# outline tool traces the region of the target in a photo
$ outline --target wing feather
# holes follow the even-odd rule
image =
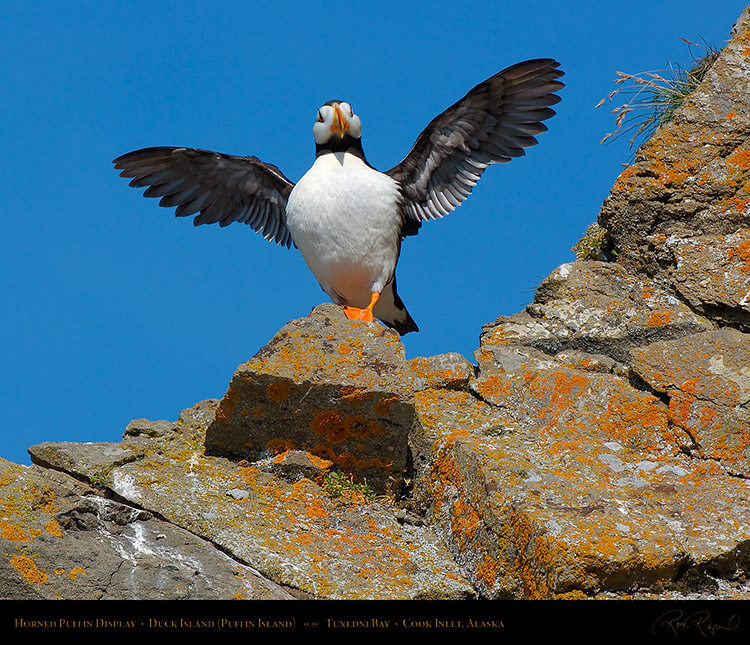
[[[555,93],[565,86],[558,79],[563,75],[558,62],[551,59],[535,59],[511,66],[476,86],[464,97],[435,118],[419,136],[408,155],[387,173],[401,184],[404,201],[402,213],[418,227],[420,222],[444,216],[453,210],[470,194],[486,168],[493,163],[506,163],[525,154],[525,149],[537,144],[536,136],[549,129],[541,122],[555,116],[552,107],[561,99]]]
[[[160,198],[159,206],[176,208],[175,214],[180,217],[194,215],[194,225],[219,223],[222,227],[235,222],[244,222],[265,238],[287,247],[291,245],[292,240],[286,224],[285,210],[288,197],[294,185],[279,169],[252,156],[241,157],[192,148],[168,147],[155,147],[133,151],[114,160],[114,167],[121,171],[120,176],[132,179],[129,185],[135,188],[146,188],[143,196]]]

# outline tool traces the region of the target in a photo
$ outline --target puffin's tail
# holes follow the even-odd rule
[[[407,310],[403,302],[397,292],[395,274],[393,278],[385,287],[378,302],[373,310],[373,314],[387,326],[394,329],[402,336],[410,332],[418,332],[419,329],[416,323]]]

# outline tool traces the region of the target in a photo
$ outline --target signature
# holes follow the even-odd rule
[[[680,610],[672,610],[665,613],[656,620],[652,627],[652,633],[671,632],[676,637],[687,632],[695,632],[706,637],[713,636],[719,632],[738,630],[740,622],[740,615],[734,615],[722,622],[712,620],[709,611],[699,611],[688,614]]]

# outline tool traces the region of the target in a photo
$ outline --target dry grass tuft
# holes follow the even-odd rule
[[[688,69],[669,63],[666,70],[643,72],[636,74],[630,74],[618,71],[614,83],[619,86],[598,103],[596,108],[617,97],[631,97],[611,112],[615,115],[616,130],[606,135],[600,143],[616,139],[628,133],[633,133],[629,143],[631,150],[640,137],[636,150],[651,137],[660,126],[672,120],[675,112],[683,103],[686,97],[700,84],[719,55],[719,51],[709,44],[700,45],[681,38],[688,46],[694,64]],[[697,56],[693,48],[699,48],[705,52]]]

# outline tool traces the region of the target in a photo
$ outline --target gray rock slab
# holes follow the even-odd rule
[[[619,362],[627,362],[631,348],[656,341],[714,329],[713,325],[669,293],[652,282],[640,278],[615,264],[592,261],[578,261],[559,266],[540,284],[532,304],[523,312],[514,316],[502,317],[482,328],[481,343],[483,349],[499,344],[528,346],[550,355],[572,350],[598,355],[606,355]]]
[[[290,591],[264,578],[251,568],[232,559],[204,540],[144,510],[99,496],[92,489],[64,473],[42,469],[36,466],[24,467],[0,459],[0,598],[7,599],[131,600],[188,599],[290,599],[295,597]]]

